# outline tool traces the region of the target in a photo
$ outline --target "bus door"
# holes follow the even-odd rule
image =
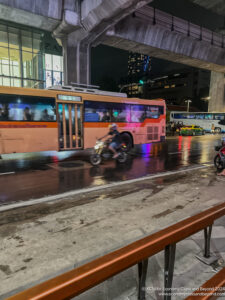
[[[58,101],[57,106],[58,121],[59,135],[59,149],[62,150],[66,150],[81,149],[83,146],[83,132],[82,117],[83,105],[81,104],[69,103],[64,103],[66,102],[60,103]]]

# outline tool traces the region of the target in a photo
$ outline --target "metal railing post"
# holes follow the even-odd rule
[[[171,27],[171,31],[174,31],[174,16],[172,14],[172,22]]]
[[[200,26],[200,36],[199,40],[202,41],[202,26]]]
[[[204,227],[204,232],[205,246],[204,257],[209,258],[210,256],[210,245],[211,237],[212,229],[212,225],[209,226],[205,228]]]
[[[170,300],[171,298],[171,290],[173,278],[174,268],[175,257],[176,249],[176,244],[171,244],[165,247],[165,258],[164,277],[164,290],[165,294],[164,296],[164,300]]]
[[[138,300],[145,300],[146,298],[146,290],[145,292],[146,286],[146,280],[148,264],[148,259],[147,259],[138,263],[138,282],[139,280],[138,289]]]
[[[153,25],[156,25],[156,15],[155,6],[153,9]]]
[[[190,22],[188,20],[188,34],[186,35],[190,36]]]

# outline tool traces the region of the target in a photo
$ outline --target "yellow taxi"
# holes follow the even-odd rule
[[[184,126],[180,128],[180,135],[185,136],[185,135],[187,136],[204,135],[205,133],[204,129],[201,127],[196,125],[192,125],[188,126],[184,125]]]

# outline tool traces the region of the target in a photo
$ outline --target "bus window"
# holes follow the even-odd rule
[[[9,117],[9,106],[8,104],[4,104],[0,103],[0,121],[8,121]]]
[[[50,122],[52,121],[56,121],[55,103],[55,99],[53,98],[38,97],[30,96],[8,95],[0,95],[0,121],[46,121]]]
[[[195,114],[186,114],[186,118],[189,119],[195,119]]]
[[[145,106],[141,105],[131,105],[131,122],[143,122],[145,120],[146,116]]]
[[[130,122],[130,106],[129,104],[117,103],[111,103],[112,107],[112,122]]]
[[[186,119],[186,117],[187,119],[186,114],[178,113],[174,113],[174,119]]]
[[[196,119],[204,119],[204,114],[197,114],[195,115]]]
[[[224,114],[215,114],[214,117],[215,120],[224,120],[224,116],[225,116]]]
[[[213,114],[205,114],[205,119],[208,120],[213,120]]]
[[[162,106],[158,106],[159,110],[159,114],[162,115],[164,114],[164,107]]]
[[[221,125],[225,125],[225,120],[223,120],[225,119],[221,120],[217,123]]]
[[[110,106],[109,103],[99,102],[89,101],[85,101],[84,104],[85,110],[84,117],[84,121],[87,122],[111,122],[110,110]]]
[[[155,118],[153,119],[159,118],[159,115],[163,114],[163,107],[157,106],[147,106],[145,107],[146,111],[146,118]]]

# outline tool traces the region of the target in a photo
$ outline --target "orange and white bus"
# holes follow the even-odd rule
[[[123,140],[129,148],[136,144],[144,144],[162,141],[165,139],[165,120],[166,110],[164,100],[146,100],[134,98],[127,98],[126,94],[106,92],[98,90],[63,86],[61,87],[53,87],[47,90],[9,87],[0,87],[0,154],[48,151],[70,150],[92,148],[95,144],[96,138],[104,135],[108,130],[109,124],[113,123],[117,124]]]

